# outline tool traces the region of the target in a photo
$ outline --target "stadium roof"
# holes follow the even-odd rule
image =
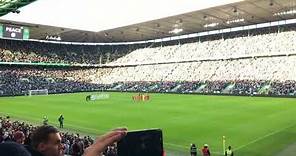
[[[37,0],[0,0],[0,17],[9,13],[10,12],[19,13],[18,9],[31,3]]]
[[[21,9],[20,10],[20,14],[10,14],[1,18],[15,21],[62,27],[97,32],[103,30],[115,28],[148,21],[152,20],[181,14],[187,12],[203,9],[210,7],[217,6],[234,2],[243,1],[241,0],[212,0],[208,1],[200,0],[187,0],[183,1],[177,0],[114,0],[75,0],[73,3],[73,0],[39,0]]]
[[[84,42],[116,42],[137,41],[153,39],[193,33],[227,28],[260,23],[276,21],[295,18],[296,12],[296,0],[238,0],[234,1],[230,0],[224,2],[215,0],[215,4],[209,3],[201,7],[188,7],[187,10],[179,10],[175,12],[171,12],[165,9],[165,6],[157,7],[149,12],[148,16],[139,20],[130,21],[127,23],[122,23],[107,27],[103,27],[103,30],[97,32],[82,30],[78,27],[70,28],[66,28],[69,26],[50,26],[50,23],[45,25],[27,20],[23,21],[19,19],[23,13],[26,15],[26,7],[24,7],[20,14],[17,15],[9,14],[1,18],[0,22],[8,24],[19,24],[25,26],[29,26],[31,29],[31,38],[36,39],[44,39],[48,36],[52,35],[61,37],[63,41]],[[118,10],[105,10],[105,14],[99,15],[112,20],[121,20],[121,14],[117,14],[118,18],[114,18],[114,15],[109,12],[115,12]],[[44,19],[52,22],[51,19],[60,19],[56,17],[52,18],[41,10],[40,9],[35,13],[39,13]],[[73,14],[69,13],[65,13],[67,17],[82,22],[81,17],[77,18],[78,14]],[[166,15],[153,14],[154,10],[157,10],[162,7]],[[95,20],[96,16],[92,16],[87,20]],[[138,17],[136,13],[128,16]],[[30,5],[38,5],[38,1]],[[169,8],[170,1],[166,1]],[[52,7],[52,12],[54,12],[56,8]],[[99,23],[103,23],[106,21],[99,21]],[[146,20],[150,20],[147,22],[142,22]],[[117,12],[121,13],[122,9]],[[38,0],[42,2],[46,0]],[[53,0],[50,1],[54,4]],[[177,4],[175,4],[176,9]],[[157,3],[152,4],[156,5]]]

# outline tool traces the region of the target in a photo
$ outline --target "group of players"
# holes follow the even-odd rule
[[[149,94],[145,94],[139,93],[139,94],[132,96],[132,100],[137,102],[142,101],[148,101],[150,100],[150,96]],[[65,127],[64,126],[64,118],[62,114],[61,114],[58,119],[60,127],[61,128]],[[43,125],[48,125],[48,120],[47,116],[44,116],[43,119]],[[91,95],[87,95],[89,96],[86,96],[86,101],[90,101],[91,99]]]
[[[150,95],[146,93],[147,94],[139,93],[137,95],[133,95],[132,98],[133,101],[136,102],[145,101],[149,101],[150,99]],[[92,95],[88,95],[88,97],[87,95],[85,99],[88,103],[88,101],[91,101],[92,97]]]
[[[136,95],[132,96],[132,100],[135,102],[144,101],[149,101],[150,99],[150,95],[148,94],[139,93]]]

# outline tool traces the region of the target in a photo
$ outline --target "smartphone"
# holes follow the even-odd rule
[[[127,133],[127,134],[122,140],[117,143],[117,152],[118,156],[163,156],[163,141],[162,130],[160,129],[148,129],[146,130],[131,131]]]

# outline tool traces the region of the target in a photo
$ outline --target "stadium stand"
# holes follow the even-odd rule
[[[89,74],[90,70],[83,72],[83,70],[78,70],[56,69],[43,69],[23,67],[19,68],[15,67],[0,68],[0,78],[2,95],[23,95],[28,94],[28,90],[48,89],[49,93],[64,93],[71,92],[88,91],[92,91],[98,88],[104,88],[104,85],[96,84],[92,83],[88,83],[88,79],[83,78],[84,74]]]
[[[57,63],[61,63],[78,64],[76,63],[85,64],[101,64],[112,61],[124,55],[130,51],[134,47],[119,46],[121,45],[115,46],[107,46],[99,45],[101,46],[85,45],[59,44],[40,42],[28,41],[10,40],[6,40],[0,39],[0,62],[34,62]]]
[[[232,149],[238,155],[266,155],[288,156],[291,148],[291,155],[295,155],[295,122],[288,117],[293,116],[293,104],[296,92],[296,1],[288,0],[233,0],[226,3],[221,2],[205,7],[198,5],[199,9],[168,16],[132,24],[111,27],[104,30],[93,30],[63,25],[62,23],[73,19],[90,28],[92,24],[79,20],[83,15],[76,11],[86,8],[92,14],[85,18],[100,23],[96,26],[104,26],[104,22],[96,17],[105,15],[93,11],[100,10],[95,3],[82,3],[77,8],[66,5],[59,5],[71,18],[44,19],[50,23],[38,22],[25,19],[26,8],[20,8],[36,0],[0,0],[0,23],[0,97],[3,96],[3,111],[0,111],[0,155],[24,154],[55,156],[59,155],[88,156],[117,156],[117,142],[127,134],[127,128],[117,128],[95,139],[90,135],[114,127],[129,126],[134,131],[158,127],[164,131],[161,147],[162,155],[177,156],[189,155],[189,143],[193,145],[190,151],[191,156],[202,155],[233,155]],[[140,138],[144,156],[153,141],[148,135]],[[56,13],[63,14],[48,5],[49,11],[38,8],[40,13]],[[17,98],[9,96],[22,96],[47,95],[49,94],[62,94],[54,97],[21,97]],[[39,133],[35,133],[42,127],[50,127],[55,132]],[[180,94],[223,95],[221,96],[184,96]],[[282,98],[268,98],[238,97],[241,96],[269,96]],[[2,16],[9,13],[20,14],[11,18]],[[64,114],[67,118],[64,130],[63,124],[64,117],[59,114]],[[49,124],[60,125],[60,131]],[[76,13],[72,14],[67,8],[74,8]],[[109,11],[105,11],[106,17],[112,17]],[[61,117],[56,120],[52,120],[58,113]],[[93,4],[92,7],[83,7],[84,4]],[[50,133],[54,133],[55,138],[49,137]],[[7,150],[9,146],[18,150]],[[30,13],[27,15],[39,15],[39,13]],[[177,95],[151,93],[172,93]],[[127,149],[137,149],[136,145]],[[40,143],[46,146],[40,148]],[[76,93],[67,95],[62,93]],[[124,94],[120,92],[133,92]],[[18,118],[13,120],[10,116]],[[79,94],[75,92],[87,92]]]
[[[18,66],[6,66],[0,69],[0,95],[24,95],[28,90],[41,89],[48,89],[50,93],[57,93],[102,90],[132,91],[141,92],[164,92],[189,93],[252,95],[266,95],[283,96],[296,95],[296,72],[294,72],[296,53],[296,30],[293,24],[285,26],[234,32],[229,33],[181,40],[178,44],[168,42],[159,44],[125,45],[74,45],[8,40],[0,40],[0,60],[6,62],[44,62],[70,63],[70,67]],[[74,64],[80,64],[89,65],[86,67],[78,67]],[[101,63],[105,66],[100,67],[92,66]]]

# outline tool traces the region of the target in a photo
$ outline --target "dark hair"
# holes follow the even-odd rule
[[[56,133],[60,132],[55,127],[48,125],[43,125],[45,126],[38,127],[32,134],[31,139],[31,143],[32,147],[36,149],[40,143],[45,142],[49,141],[48,140],[49,134]]]
[[[31,154],[20,144],[18,144],[14,142],[4,142],[6,143],[1,143],[0,146],[0,155],[9,156],[31,156]]]

